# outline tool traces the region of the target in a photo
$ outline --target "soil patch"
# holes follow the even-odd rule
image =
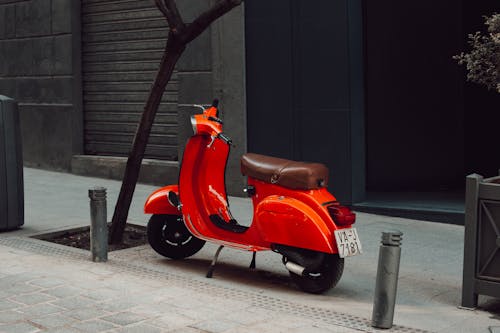
[[[86,227],[82,228],[74,229],[41,235],[37,235],[35,238],[67,246],[88,250],[90,250],[90,227]],[[142,226],[127,224],[125,230],[122,243],[118,244],[108,244],[108,250],[109,252],[143,245],[148,243],[146,228]]]

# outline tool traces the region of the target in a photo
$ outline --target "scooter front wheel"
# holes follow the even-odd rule
[[[193,255],[199,251],[204,245],[206,241],[199,239],[192,235],[186,227],[181,216],[171,215],[153,215],[150,219],[147,226],[147,231],[148,241],[152,248],[159,254],[172,259],[182,259]]]
[[[338,282],[343,274],[344,264],[344,259],[339,257],[337,254],[330,254],[322,253],[322,258],[320,262],[312,263],[318,259],[309,256],[304,253],[298,252],[294,254],[294,262],[304,267],[316,266],[312,270],[306,269],[301,276],[290,271],[290,275],[294,283],[302,290],[309,293],[320,294],[334,287]],[[284,256],[284,261],[288,260]]]

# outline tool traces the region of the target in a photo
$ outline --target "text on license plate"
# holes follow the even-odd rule
[[[357,232],[355,228],[336,230],[335,229],[334,233],[336,241],[339,254],[339,257],[343,258],[345,257],[357,255],[362,253],[362,247]]]

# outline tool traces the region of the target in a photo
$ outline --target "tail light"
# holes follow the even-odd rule
[[[327,208],[331,217],[337,225],[346,226],[348,226],[354,224],[356,220],[356,215],[348,208],[344,206],[329,206]]]

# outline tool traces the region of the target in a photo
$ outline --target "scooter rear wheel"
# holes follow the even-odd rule
[[[344,263],[344,259],[339,257],[338,254],[327,254],[323,254],[323,258],[319,264],[315,264],[315,268],[311,270],[306,269],[305,273],[302,275],[298,275],[290,271],[290,275],[294,283],[302,290],[309,293],[320,294],[336,286],[343,273]],[[309,257],[303,253],[297,252],[294,256],[294,260],[298,264],[304,267],[310,267],[314,259]]]
[[[204,245],[206,241],[199,239],[192,235],[186,227],[181,216],[171,215],[153,215],[150,219],[147,226],[147,231],[148,241],[152,248],[159,254],[172,259],[182,259],[193,255],[199,251]]]

